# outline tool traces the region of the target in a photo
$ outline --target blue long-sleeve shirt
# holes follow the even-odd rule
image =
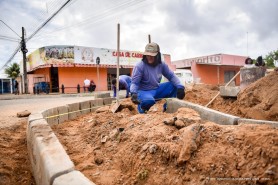
[[[126,90],[126,97],[128,97],[130,90],[131,81],[131,77],[127,75],[120,75],[119,78],[119,90]],[[113,85],[114,97],[116,97],[116,85]]]
[[[170,70],[167,64],[163,62],[154,67],[145,63],[141,60],[140,62],[136,64],[133,70],[132,79],[130,90],[131,93],[137,93],[139,89],[140,90],[153,90],[158,88],[162,75],[168,79],[174,86],[178,88],[182,87],[184,88],[177,76],[176,76],[172,70]]]

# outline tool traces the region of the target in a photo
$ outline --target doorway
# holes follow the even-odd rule
[[[50,73],[51,79],[51,84],[50,91],[53,92],[59,92],[59,84],[58,71],[58,67],[51,67]]]
[[[235,75],[236,74],[235,71],[224,71],[224,80],[225,84],[229,82]],[[231,84],[235,85],[235,79]]]
[[[115,68],[108,68],[107,71],[107,89],[110,90],[112,89],[112,80],[116,78],[117,74],[117,69]],[[119,71],[119,75],[126,75],[131,76],[130,68],[120,68]]]

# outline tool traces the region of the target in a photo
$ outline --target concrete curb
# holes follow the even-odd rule
[[[111,98],[109,93],[104,93],[102,94],[98,94],[97,97],[103,97],[100,99],[96,99],[89,101],[75,103],[40,111],[40,112],[31,114],[28,119],[27,134],[27,144],[28,152],[31,163],[33,175],[37,184],[50,185],[96,185],[88,179],[80,172],[75,170],[74,165],[56,136],[49,125],[64,123],[64,121],[69,120],[76,119],[78,116],[92,112],[100,106],[111,104],[115,98]]]
[[[197,111],[200,115],[202,119],[211,121],[221,125],[225,125],[254,124],[265,124],[270,125],[275,128],[278,128],[278,122],[274,121],[258,120],[248,119],[242,118],[224,113],[205,107],[200,105],[185,101],[176,99],[169,99],[167,101],[168,103],[168,107],[167,112],[176,112],[178,108],[183,107],[191,108]]]
[[[168,107],[167,112],[176,112],[178,108],[183,107],[185,107],[193,109],[199,113],[202,119],[211,121],[221,125],[237,125],[238,119],[241,119],[238,117],[227,114],[211,109],[204,107],[200,105],[196,104],[181,100],[175,99],[169,99],[167,100],[168,104]]]

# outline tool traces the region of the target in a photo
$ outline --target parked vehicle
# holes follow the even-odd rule
[[[183,69],[178,69],[175,71],[174,72],[176,75],[180,80],[183,84],[188,84],[193,83],[193,76],[191,70]]]
[[[178,69],[175,71],[174,72],[176,75],[184,85],[187,84],[193,83],[193,76],[191,70],[183,69]],[[163,76],[161,80],[161,82],[167,82],[168,80]]]

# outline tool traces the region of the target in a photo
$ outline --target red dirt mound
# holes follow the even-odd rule
[[[197,112],[187,108],[181,108],[175,113],[162,113],[163,101],[159,102],[146,114],[137,114],[134,106],[128,98],[121,103],[126,107],[119,112],[112,114],[108,106],[76,120],[53,126],[53,130],[57,136],[76,166],[87,178],[99,185],[132,184],[170,185],[193,184],[278,184],[278,178],[278,138],[277,129],[264,125],[249,125],[229,126],[219,125],[201,120]]]
[[[239,93],[237,99],[229,98],[223,98],[219,95],[215,100],[209,107],[210,108],[233,115],[235,115],[244,118],[256,119],[261,120],[278,121],[278,72],[273,72],[251,84],[244,90]],[[219,91],[218,87],[216,86],[200,84],[195,84],[191,87],[187,88],[186,93],[185,100],[205,106]]]

